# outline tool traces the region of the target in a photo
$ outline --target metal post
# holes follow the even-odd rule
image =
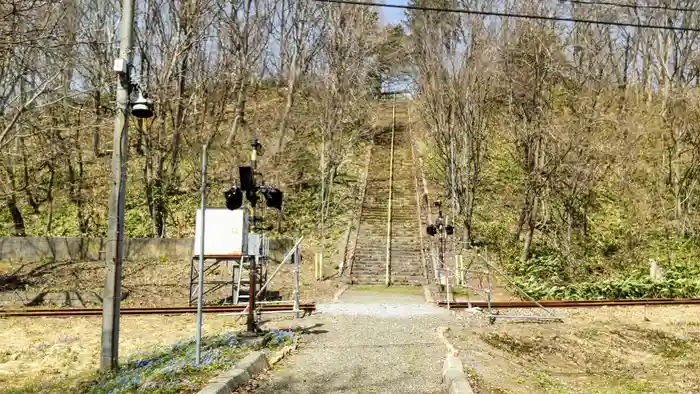
[[[299,318],[300,306],[300,244],[298,244],[295,249],[294,253],[295,275],[295,290],[294,309],[296,318]]]
[[[315,280],[318,281],[322,280],[323,275],[322,272],[322,266],[323,252],[318,252],[314,253],[314,264]]]
[[[198,275],[198,296],[197,305],[196,328],[196,364],[200,365],[201,355],[202,320],[203,321],[202,311],[203,307],[203,278],[204,274],[205,230],[205,216],[207,201],[207,151],[208,147],[205,143],[202,149],[201,187],[201,232],[199,256]]]
[[[451,294],[450,287],[449,274],[449,270],[446,266],[444,273],[445,271],[446,283],[446,287],[447,293],[446,291],[447,304],[447,308],[449,311],[450,307],[450,302]]]
[[[262,273],[262,268],[263,268],[260,264],[260,258],[258,254],[256,254],[253,259],[253,262],[257,268],[259,265]],[[258,312],[258,319],[259,321],[261,311],[259,309]],[[262,291],[256,289],[261,295]],[[256,299],[257,297],[260,294],[255,294]]]
[[[460,270],[459,269],[459,260],[458,255],[455,255],[455,274],[456,280],[455,278],[456,285],[460,285],[459,274]]]
[[[247,331],[250,333],[257,333],[254,312],[255,308],[256,274],[257,267],[255,259],[250,259],[250,265],[249,280],[250,280],[248,313],[247,322]],[[258,140],[254,137],[251,143],[251,169],[254,187],[256,188],[255,177]],[[255,205],[252,205],[251,223],[250,229],[253,230],[255,226]],[[257,189],[253,192],[256,193]],[[248,236],[245,233],[244,236]]]
[[[444,246],[445,242],[444,235],[441,230],[441,232],[439,236],[439,261],[440,267],[443,273],[443,275],[445,275],[444,268],[445,270],[444,255]]]
[[[456,222],[457,207],[456,184],[456,172],[455,147],[454,134],[453,130],[450,130],[450,165],[451,179],[450,184],[451,190],[450,189],[451,199],[451,216],[452,224]],[[453,254],[456,249],[455,241],[453,238],[452,242]]]
[[[111,169],[113,178],[108,210],[109,210],[105,263],[106,267],[106,273],[103,297],[103,317],[101,341],[100,371],[116,370],[118,363],[119,326],[121,290],[121,274],[123,255],[125,196],[126,170],[128,147],[128,133],[129,99],[131,88],[130,74],[129,74],[132,55],[132,33],[134,21],[134,0],[122,0],[120,54],[120,58],[124,59],[129,66],[124,74],[118,76],[116,97],[117,107],[114,131]]]
[[[491,295],[492,287],[491,282],[489,265],[487,263],[486,268],[487,289],[486,291],[487,297],[488,314],[492,316],[491,299]]]

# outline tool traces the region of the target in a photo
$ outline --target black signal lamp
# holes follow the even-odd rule
[[[454,227],[451,225],[446,225],[445,227],[445,231],[447,235],[452,235],[454,231]]]
[[[230,210],[235,210],[241,207],[242,203],[243,195],[241,188],[235,185],[228,190],[224,192],[226,208]]]
[[[266,201],[266,206],[274,208],[280,210],[282,209],[283,196],[283,192],[277,188],[271,187],[266,187],[261,190]]]
[[[433,236],[437,234],[437,229],[435,225],[431,224],[429,225],[428,225],[426,229],[428,234],[428,235]]]
[[[239,166],[239,174],[241,185],[241,189],[246,192],[255,190],[255,185],[253,177],[253,172],[251,166]]]

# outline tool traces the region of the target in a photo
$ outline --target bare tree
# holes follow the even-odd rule
[[[221,33],[225,35],[227,40],[223,49],[235,59],[232,75],[236,97],[236,116],[226,141],[226,146],[231,146],[238,130],[245,122],[245,108],[249,85],[253,74],[254,67],[262,62],[271,32],[270,24],[274,16],[274,1],[264,0],[236,0],[227,2],[227,7],[221,9],[223,29]]]
[[[361,136],[368,131],[367,118],[363,115],[367,110],[372,92],[369,75],[379,67],[375,56],[379,47],[378,34],[378,14],[366,9],[342,5],[331,5],[323,7],[324,19],[328,22],[322,38],[323,44],[319,58],[314,68],[317,78],[312,94],[319,107],[319,116],[317,126],[321,138],[320,155],[320,197],[319,220],[321,236],[325,241],[325,228],[335,175],[350,150]]]
[[[67,11],[59,2],[53,3],[20,2],[16,4],[5,4],[0,8],[2,36],[0,40],[0,98],[0,162],[4,170],[3,196],[13,222],[13,234],[18,235],[25,235],[25,223],[19,203],[20,184],[18,180],[19,163],[23,163],[24,156],[22,149],[25,138],[36,134],[34,124],[37,120],[30,117],[31,113],[38,114],[42,109],[50,107],[64,98],[64,90],[60,89],[58,94],[50,94],[61,84],[66,64],[60,55],[63,48],[72,45],[71,37],[60,34],[59,22]],[[23,190],[27,190],[26,183]]]
[[[286,19],[289,18],[289,28],[282,30],[279,41],[281,49],[280,56],[281,63],[280,68],[281,74],[286,75],[287,84],[285,105],[280,116],[276,148],[275,162],[279,163],[280,156],[283,149],[286,136],[288,123],[298,86],[304,72],[308,69],[312,59],[317,55],[321,47],[322,40],[319,39],[326,29],[321,7],[305,0],[289,0],[282,3],[282,10],[288,9],[290,13],[284,13],[280,16],[283,22],[282,26],[286,27]]]

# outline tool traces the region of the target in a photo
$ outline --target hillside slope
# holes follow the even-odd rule
[[[228,108],[218,126],[219,131],[211,146],[208,162],[209,207],[224,207],[223,193],[238,179],[238,165],[248,165],[251,138],[255,136],[263,146],[258,157],[258,168],[264,183],[275,185],[284,191],[284,218],[282,229],[285,236],[315,236],[319,202],[319,170],[320,138],[313,128],[317,109],[311,101],[299,99],[288,125],[291,131],[281,154],[275,152],[278,141],[277,123],[285,98],[284,92],[266,88],[250,99],[247,115],[247,126],[239,129],[231,146],[227,148],[225,140],[235,117],[233,108]],[[95,157],[90,153],[91,135],[80,136],[73,149],[78,148],[70,161],[56,163],[50,174],[45,168],[31,167],[43,157],[27,148],[25,162],[32,178],[25,195],[17,194],[17,208],[24,223],[26,236],[104,236],[111,176],[110,170],[112,121],[106,117],[100,126],[102,155]],[[155,132],[156,124],[140,126],[132,120],[127,174],[126,231],[129,237],[156,237],[155,220],[151,211],[154,201],[148,199],[157,183],[153,182],[153,163],[172,159],[144,143],[141,132]],[[162,204],[166,207],[165,236],[177,238],[193,236],[195,212],[200,203],[201,131],[188,129],[184,135],[179,157],[178,170]],[[363,159],[367,143],[361,140],[348,149],[335,175],[328,217],[329,246],[338,237],[355,205],[357,183],[364,168]],[[9,210],[3,208],[0,212],[0,236],[11,235],[16,232]],[[268,225],[274,225],[277,234],[277,215],[269,209],[262,208]],[[376,114],[368,113],[367,117],[370,128]]]

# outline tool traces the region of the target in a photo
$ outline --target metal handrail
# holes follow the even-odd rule
[[[368,150],[365,163],[364,179],[362,189],[362,193],[360,198],[354,238],[352,253],[350,257],[350,272],[351,274],[354,265],[355,257],[357,250],[357,243],[359,236],[362,216],[364,208],[364,203],[366,196],[367,185],[369,176],[369,168],[372,156],[372,152],[374,148],[374,142],[373,140]],[[339,270],[339,275],[342,275],[345,269],[345,262],[347,257],[341,262],[341,266]],[[346,249],[349,242],[349,236],[350,232],[348,232],[348,239],[346,242]]]
[[[260,289],[256,295],[256,299],[272,280],[280,269],[293,254],[300,244],[304,237],[303,236],[298,239],[294,245],[287,253],[276,269],[271,276]]]
[[[277,268],[263,286],[259,290],[256,294],[256,298],[261,295],[264,289],[265,289],[288,259],[296,252],[300,244],[303,239],[303,235],[302,237],[298,239],[294,245],[287,253]],[[246,304],[245,308],[240,314],[236,320],[241,319],[239,318],[249,311],[249,304]],[[297,310],[298,298],[295,302],[295,311]]]
[[[418,201],[419,211],[418,209],[419,218],[421,237],[421,248],[425,266],[428,260],[425,256],[425,243],[422,236],[422,214],[421,205],[425,204],[426,218],[426,224],[428,225],[432,224],[432,214],[429,201],[429,194],[427,186],[427,181],[424,174],[423,167],[423,160],[419,153],[413,133],[409,126],[409,135],[411,142],[413,159],[416,170],[415,178],[416,180],[416,197]],[[433,279],[438,282],[438,272],[439,266],[434,251],[430,242],[429,243],[429,259],[432,263]],[[424,274],[428,280],[427,271],[427,267],[424,267]],[[418,191],[422,188],[422,193]]]
[[[386,273],[385,282],[386,286],[390,286],[390,271],[391,249],[392,218],[393,181],[393,172],[394,150],[394,142],[396,118],[396,96],[395,93],[392,108],[392,121],[391,136],[390,157],[389,180],[389,193],[388,204],[387,227],[386,254]]]

